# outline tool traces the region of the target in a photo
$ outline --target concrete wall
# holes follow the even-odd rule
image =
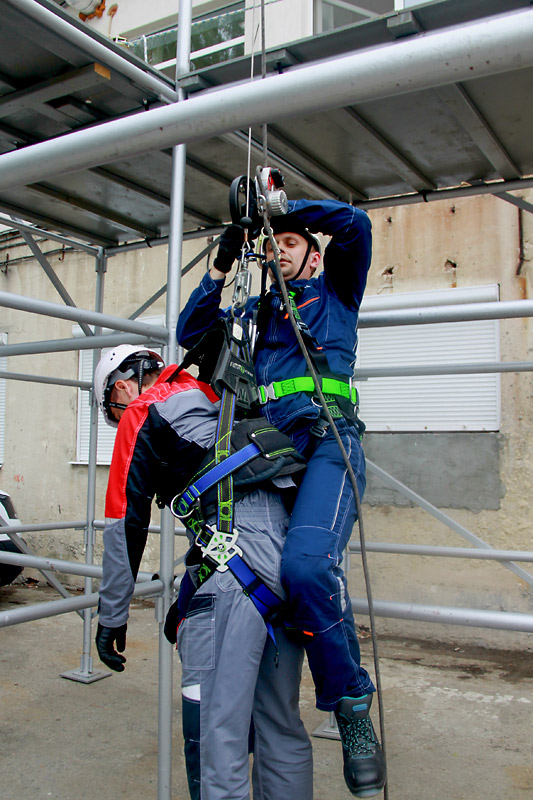
[[[530,504],[533,479],[531,402],[532,388],[531,373],[502,375],[502,426],[499,434],[369,434],[366,455],[449,513],[452,517],[495,548],[531,549]],[[532,297],[533,217],[496,198],[485,197],[373,211],[374,254],[367,293],[376,294],[500,283],[502,301]],[[11,494],[23,523],[83,519],[86,512],[87,467],[75,463],[77,395],[76,389],[8,380],[4,466],[0,470],[0,487]],[[371,555],[369,559],[375,599],[526,612],[532,612],[531,587],[497,564],[460,560]],[[364,508],[366,540],[455,545],[465,544],[459,536],[417,508],[408,505],[371,479]],[[166,247],[123,254],[109,260],[104,311],[127,317],[166,281]],[[519,634],[379,619],[379,630],[524,649],[533,646],[530,636]],[[60,302],[47,277],[35,260],[16,261],[29,253],[21,244],[10,249],[10,264],[0,272],[0,290]],[[1,309],[0,329],[9,335],[9,343],[70,337],[73,326],[67,321]],[[82,253],[54,253],[49,260],[80,307],[94,307],[95,281],[94,262]],[[78,353],[69,353],[8,358],[8,370],[78,378]],[[501,360],[532,360],[533,338],[531,322],[526,319],[501,322]],[[74,532],[25,535],[38,554],[82,559],[82,534]],[[359,558],[353,557],[350,575],[351,594],[365,595]],[[103,518],[107,467],[98,467],[97,518]],[[158,536],[151,536],[142,569],[157,570]],[[181,295],[185,300],[206,266],[204,261],[185,278]],[[200,240],[185,245],[185,262],[204,246]],[[147,312],[165,314],[164,297]],[[55,244],[43,242],[43,250],[56,250]],[[100,534],[95,557],[100,559]],[[160,518],[154,506],[154,522]]]

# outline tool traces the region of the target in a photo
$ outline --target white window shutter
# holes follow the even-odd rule
[[[492,373],[393,377],[368,379],[357,383],[360,394],[360,415],[368,430],[377,432],[468,431],[494,431],[500,429],[500,375]],[[366,368],[491,362],[500,361],[498,320],[476,321],[360,329],[356,370]],[[498,300],[498,286],[417,293],[370,297],[365,310],[391,309],[397,297],[397,306],[402,308],[494,300]]]
[[[77,448],[76,461],[87,464],[89,455],[90,425],[90,412],[89,391],[78,389],[78,415]],[[104,421],[103,416],[99,410],[98,417],[97,464],[110,465],[116,433],[116,429],[111,427]],[[92,382],[93,372],[93,350],[79,350],[79,380]]]

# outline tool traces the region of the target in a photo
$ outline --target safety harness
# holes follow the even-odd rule
[[[239,319],[221,319],[217,325],[201,339],[197,346],[191,349],[177,371],[193,364],[199,365],[199,380],[209,383],[221,398],[215,444],[208,453],[188,487],[170,502],[171,511],[195,537],[186,559],[186,566],[196,568],[196,590],[217,571],[230,571],[262,616],[273,638],[271,620],[284,603],[247,564],[237,543],[239,533],[234,524],[234,502],[238,497],[271,479],[285,477],[305,469],[305,459],[298,453],[291,440],[264,419],[247,417],[234,424],[236,412],[250,414],[257,395],[247,336]],[[216,528],[205,522],[216,510]],[[171,616],[175,611],[175,603],[168,612]]]
[[[324,351],[301,316],[296,303],[298,291],[288,288],[288,296],[293,316],[315,370],[320,379],[320,388],[331,416],[335,420],[344,418],[356,426],[361,437],[365,429],[365,424],[358,418],[359,396],[357,390],[350,381],[342,380],[331,373]],[[299,392],[305,392],[312,395],[314,404],[320,407],[314,378],[309,375],[275,381],[267,385],[258,385],[258,404],[263,405],[270,401]],[[322,412],[311,430],[312,434],[321,438],[327,434],[328,424]],[[266,292],[262,293],[260,304],[266,305]],[[258,321],[265,318],[260,309],[258,313]]]

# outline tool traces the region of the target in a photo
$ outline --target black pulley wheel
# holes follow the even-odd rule
[[[229,196],[229,204],[232,223],[240,225],[247,228],[250,239],[256,239],[260,232],[262,227],[262,222],[259,216],[257,204],[257,195],[255,183],[249,179],[246,175],[241,175],[233,180],[230,187]]]

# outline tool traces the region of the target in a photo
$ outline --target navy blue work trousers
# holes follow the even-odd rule
[[[333,432],[329,430],[324,438],[319,439],[310,434],[308,429],[289,431],[299,450],[309,456],[308,466],[297,494],[282,555],[281,579],[288,598],[288,624],[303,632],[303,641],[315,686],[316,704],[319,709],[331,711],[343,696],[358,697],[375,690],[369,675],[360,663],[360,653],[353,614],[341,561],[357,517],[352,484]],[[361,499],[366,485],[364,456],[357,428],[344,420],[339,420],[337,427],[355,475]]]

